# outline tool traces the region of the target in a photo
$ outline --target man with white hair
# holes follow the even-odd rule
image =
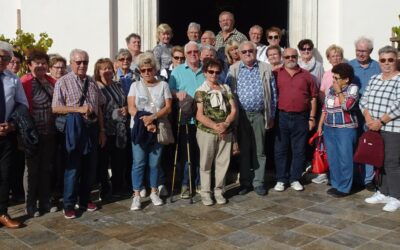
[[[201,29],[201,25],[195,22],[191,22],[188,26],[187,32],[187,36],[189,41],[194,41],[198,43],[200,43]]]
[[[360,88],[359,92],[362,96],[372,76],[381,73],[380,67],[378,62],[369,57],[373,50],[373,42],[371,39],[364,37],[360,37],[354,42],[355,46],[356,58],[350,61],[349,64],[353,67],[354,71],[354,83],[358,84]],[[364,185],[366,189],[375,193],[376,187],[373,180],[374,178],[374,166],[367,164],[361,166],[361,179],[359,184]],[[359,121],[359,133],[362,133],[365,121],[363,116],[360,112],[357,117]]]
[[[0,223],[8,228],[16,228],[20,227],[21,223],[10,218],[7,212],[8,208],[9,190],[9,183],[12,164],[12,156],[16,149],[13,139],[15,128],[15,124],[11,121],[9,119],[12,112],[18,103],[25,105],[28,109],[28,103],[21,83],[18,77],[6,69],[13,55],[13,47],[6,42],[0,41]]]
[[[90,192],[96,175],[98,142],[102,148],[105,144],[106,138],[102,111],[101,106],[105,103],[105,99],[96,83],[91,77],[86,74],[88,67],[89,57],[86,51],[78,49],[73,49],[70,54],[70,63],[72,71],[59,79],[56,83],[53,96],[52,107],[53,113],[60,115],[66,115],[65,137],[68,143],[68,148],[66,145],[67,157],[66,167],[64,175],[64,217],[67,219],[72,219],[76,217],[75,210],[75,205],[79,205],[79,209],[87,211],[94,211],[98,208],[94,203],[90,202]]]

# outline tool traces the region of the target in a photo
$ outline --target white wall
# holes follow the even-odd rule
[[[400,25],[400,20],[397,18],[400,13],[400,0],[387,0],[383,1],[371,0],[320,0],[318,8],[319,9],[318,18],[318,47],[323,56],[326,48],[330,45],[334,43],[340,46],[344,49],[344,57],[347,59],[353,59],[355,56],[354,41],[361,36],[366,36],[373,39],[375,48],[371,55],[374,59],[378,58],[377,51],[382,47],[386,45],[390,45],[391,27]],[[331,68],[324,55],[324,65],[326,69]]]
[[[17,9],[19,9],[20,5],[20,0],[0,0],[0,34],[4,34],[6,37],[10,38],[14,38],[17,27]]]

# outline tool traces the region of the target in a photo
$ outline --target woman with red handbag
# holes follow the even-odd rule
[[[324,103],[318,129],[320,135],[323,131],[329,166],[330,180],[332,188],[327,191],[328,195],[339,198],[349,195],[351,189],[353,180],[353,154],[356,144],[356,140],[358,123],[355,111],[359,88],[356,84],[351,83],[354,77],[354,72],[352,67],[346,63],[341,63],[336,65],[332,68],[333,78],[333,83],[325,97]]]

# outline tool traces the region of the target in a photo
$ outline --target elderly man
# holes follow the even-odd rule
[[[276,70],[276,78],[278,94],[278,110],[275,141],[275,162],[277,183],[274,188],[277,191],[284,191],[286,185],[290,184],[291,188],[297,191],[302,191],[303,187],[299,181],[302,173],[305,162],[306,151],[305,151],[308,132],[314,128],[316,124],[315,118],[317,109],[317,103],[316,99],[318,92],[315,82],[311,74],[306,70],[299,67],[297,50],[292,48],[286,48],[283,54],[284,66]],[[291,157],[288,155],[291,151]],[[291,158],[291,164],[288,162]]]
[[[136,66],[135,61],[136,57],[140,54],[144,52],[141,51],[141,36],[135,33],[131,33],[131,34],[127,36],[125,40],[127,45],[127,49],[128,49],[132,56],[131,65],[131,69],[134,70],[135,70]]]
[[[361,37],[354,42],[355,46],[356,58],[350,61],[349,64],[353,67],[354,71],[354,83],[358,84],[360,88],[359,92],[362,96],[372,76],[381,73],[380,67],[378,62],[369,57],[373,50],[373,44],[372,40],[365,37]],[[359,184],[364,185],[366,189],[372,192],[375,192],[376,187],[374,183],[374,166],[366,164],[361,166],[361,174]],[[365,122],[363,115],[360,112],[357,117],[359,121],[359,133],[362,134]]]
[[[270,65],[256,60],[256,46],[253,42],[245,41],[239,45],[240,56],[241,60],[230,66],[229,72],[227,77],[228,81],[231,85],[232,91],[236,96],[236,100],[238,100],[239,110],[238,140],[241,153],[239,157],[240,171],[240,186],[239,194],[243,195],[249,192],[253,186],[255,192],[259,195],[266,195],[266,190],[264,184],[264,179],[266,159],[265,150],[265,141],[266,129],[272,128],[274,121],[276,106],[276,93],[275,82]]]
[[[95,81],[91,77],[86,74],[88,68],[89,58],[87,52],[79,49],[73,49],[70,54],[70,63],[72,71],[58,80],[55,86],[52,105],[53,113],[61,115],[67,115],[65,130],[65,135],[67,155],[66,169],[64,175],[64,218],[69,219],[76,218],[75,205],[79,205],[79,209],[89,211],[95,211],[97,208],[95,204],[90,201],[90,192],[96,174],[97,160],[97,143],[104,147],[106,138],[102,112],[100,106],[104,104],[105,100]]]
[[[200,24],[199,24],[195,22],[191,22],[188,26],[187,32],[187,36],[189,41],[194,41],[198,43],[200,43],[201,28]]]
[[[205,30],[201,37],[201,44],[204,45],[208,45],[215,46],[216,40],[215,34],[214,32],[210,30],[206,30],[206,32]]]
[[[250,28],[249,33],[250,41],[254,42],[257,46],[257,57],[256,55],[257,60],[265,62],[268,62],[266,52],[267,46],[263,44],[260,42],[263,34],[263,29],[262,27],[258,25],[255,25]]]
[[[0,223],[7,228],[16,228],[20,227],[21,223],[10,218],[7,212],[8,208],[10,174],[12,170],[13,160],[13,155],[16,151],[16,147],[13,140],[15,128],[14,123],[10,121],[10,115],[18,103],[25,105],[28,109],[28,103],[24,93],[24,90],[18,77],[6,69],[13,56],[13,47],[6,42],[0,41]]]
[[[180,103],[193,98],[196,90],[205,80],[204,74],[202,72],[202,66],[199,55],[199,45],[193,41],[189,41],[184,48],[185,58],[185,63],[178,66],[172,71],[169,81],[169,85],[174,96],[176,96]],[[190,144],[190,157],[193,168],[192,170],[196,169],[197,174],[195,183],[197,188],[200,186],[199,171],[199,151],[196,138],[196,128],[193,117],[189,117],[182,125],[188,123],[189,129],[188,137]],[[189,187],[188,168],[186,162],[187,162],[186,147],[185,147],[187,139],[184,126],[180,131],[182,131],[179,140],[182,147],[180,151],[182,153],[180,157],[180,162],[183,167],[184,164],[184,172],[182,180],[182,187],[181,198],[190,198]]]
[[[201,45],[200,48],[201,48],[200,53],[200,60],[202,63],[204,59],[207,58],[216,58],[216,53],[217,53],[214,47],[209,45]]]
[[[216,38],[216,42],[215,46],[217,51],[221,50],[220,49],[220,48],[225,47],[226,44],[232,40],[234,40],[240,43],[248,40],[246,36],[237,30],[234,26],[235,22],[233,13],[226,11],[224,11],[220,13],[219,18],[219,24],[221,28],[221,31],[217,34]]]

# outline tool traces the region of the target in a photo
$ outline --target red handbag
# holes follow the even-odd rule
[[[315,140],[317,139],[317,141],[313,155],[312,164],[312,172],[316,174],[320,174],[328,172],[329,166],[326,151],[323,140],[323,136],[318,134],[318,132],[317,132],[310,138],[309,143],[309,145],[313,145]]]

